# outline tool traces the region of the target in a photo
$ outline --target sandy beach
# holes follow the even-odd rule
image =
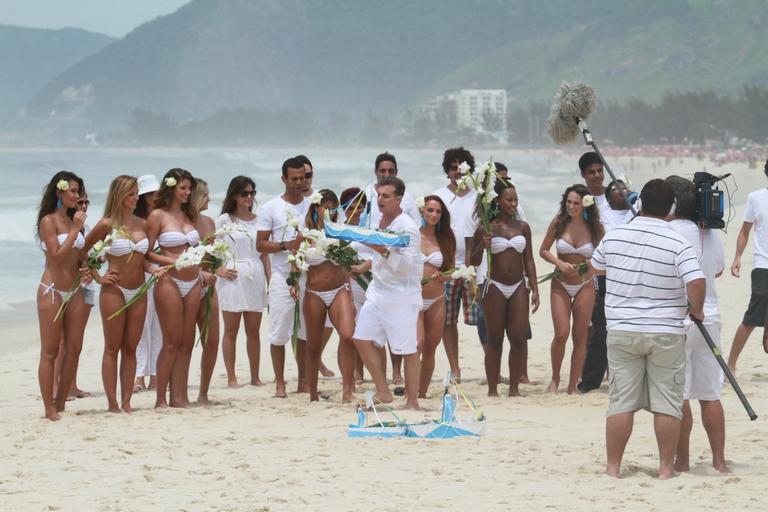
[[[580,397],[544,392],[550,376],[549,349],[552,332],[548,284],[541,286],[542,306],[532,318],[533,340],[529,346],[529,374],[534,384],[520,386],[525,398],[487,398],[483,384],[482,353],[474,327],[460,326],[460,349],[464,388],[487,414],[488,426],[484,437],[440,441],[403,439],[349,440],[345,426],[355,420],[354,408],[340,403],[340,377],[321,380],[321,390],[332,398],[309,406],[307,395],[290,394],[285,400],[272,398],[272,372],[268,346],[262,342],[261,376],[267,386],[227,389],[223,363],[219,356],[210,393],[215,405],[179,410],[154,411],[154,393],[143,392],[133,396],[134,414],[107,414],[100,373],[103,338],[97,307],[87,329],[78,378],[80,386],[96,396],[69,402],[60,422],[43,420],[37,378],[39,339],[35,311],[5,312],[0,333],[1,376],[0,426],[4,439],[0,447],[0,510],[117,510],[249,511],[284,510],[508,510],[514,508],[568,510],[760,510],[768,500],[768,441],[764,421],[768,414],[768,399],[761,386],[768,384],[768,357],[760,346],[761,328],[754,332],[739,361],[737,378],[760,418],[751,423],[733,391],[726,385],[723,400],[726,416],[726,456],[732,473],[721,475],[711,468],[707,439],[694,404],[695,423],[691,443],[691,471],[666,482],[656,480],[658,456],[649,413],[638,413],[619,481],[604,476],[604,428],[607,387]],[[741,280],[728,272],[718,281],[725,355],[750,297],[751,244],[745,253]],[[728,267],[732,260],[746,194],[766,184],[761,169],[748,169],[746,164],[730,164],[721,170],[707,163],[710,173],[733,172],[740,187],[733,197],[737,212],[724,239]],[[656,159],[635,157],[632,171],[629,156],[608,161],[624,167],[638,190],[647,179],[676,173],[688,176],[705,165],[693,159],[663,163]],[[441,347],[429,400],[423,402],[428,412],[397,412],[408,419],[439,416],[439,383],[448,366]],[[238,344],[238,372],[242,383],[247,377],[245,340],[242,334]],[[325,352],[324,361],[337,372],[335,335]],[[190,395],[196,396],[200,347],[195,348]],[[286,372],[295,391],[295,362],[290,360]],[[537,259],[538,274],[550,272],[549,266]],[[266,339],[267,318],[262,323],[262,340]],[[567,383],[567,360],[561,380]]]

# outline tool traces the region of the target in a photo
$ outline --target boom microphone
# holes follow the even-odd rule
[[[578,136],[580,131],[584,138],[585,144],[591,146],[600,159],[605,169],[613,181],[617,181],[616,176],[610,168],[595,143],[586,123],[596,104],[596,97],[593,87],[583,82],[561,82],[559,91],[555,96],[548,120],[548,131],[555,143],[560,145],[572,143]],[[617,188],[633,215],[637,216],[636,210],[621,187]]]

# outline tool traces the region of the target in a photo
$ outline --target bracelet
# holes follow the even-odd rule
[[[390,253],[389,249],[385,249],[383,253],[381,253],[381,256],[385,258],[388,258],[390,254]]]

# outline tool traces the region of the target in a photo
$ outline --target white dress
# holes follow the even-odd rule
[[[223,214],[216,219],[216,229],[233,224],[246,232],[234,231],[219,237],[230,246],[233,255],[225,264],[225,268],[237,270],[238,277],[233,280],[218,278],[216,282],[216,287],[221,310],[229,312],[261,312],[265,309],[267,296],[265,271],[260,258],[260,253],[256,250],[257,226],[256,218],[250,221],[246,221],[234,218],[227,214]]]

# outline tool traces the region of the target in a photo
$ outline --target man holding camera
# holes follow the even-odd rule
[[[723,373],[714,355],[698,329],[689,327],[691,322],[687,322],[686,339],[686,379],[684,391],[683,418],[674,467],[677,471],[689,471],[689,443],[693,422],[689,400],[698,400],[701,408],[702,421],[710,443],[713,465],[720,472],[727,472],[724,453],[725,435],[725,421],[723,408],[720,400],[723,381]],[[697,190],[693,182],[679,176],[670,176],[665,181],[673,188],[675,195],[675,207],[669,218],[669,226],[688,241],[695,251],[706,280],[706,294],[704,304],[705,319],[703,323],[716,345],[720,348],[721,323],[715,281],[722,273],[725,267],[724,249],[716,231],[711,229],[700,229],[697,220],[696,202]]]
[[[755,238],[753,244],[754,257],[751,278],[751,298],[741,324],[736,331],[728,359],[728,366],[735,375],[736,369],[736,362],[750,335],[755,327],[766,327],[766,310],[768,310],[768,188],[764,187],[749,194],[744,214],[742,227],[737,238],[737,246],[735,256],[731,268],[731,274],[735,277],[740,277],[742,255],[746,247],[751,229],[755,226]],[[768,354],[768,330],[764,328],[763,339],[763,349]],[[768,177],[768,159],[764,168],[764,172]]]
[[[623,454],[632,431],[634,414],[639,408],[652,411],[660,459],[659,478],[668,479],[674,475],[673,463],[680,433],[685,377],[685,339],[684,320],[688,314],[700,320],[704,319],[703,307],[706,284],[694,250],[686,240],[670,228],[665,220],[674,202],[674,189],[662,179],[648,181],[641,193],[643,213],[628,225],[618,227],[607,233],[594,252],[591,263],[596,272],[606,275],[607,288],[605,306],[608,332],[607,343],[609,370],[609,405],[606,423],[607,475],[618,478]]]

